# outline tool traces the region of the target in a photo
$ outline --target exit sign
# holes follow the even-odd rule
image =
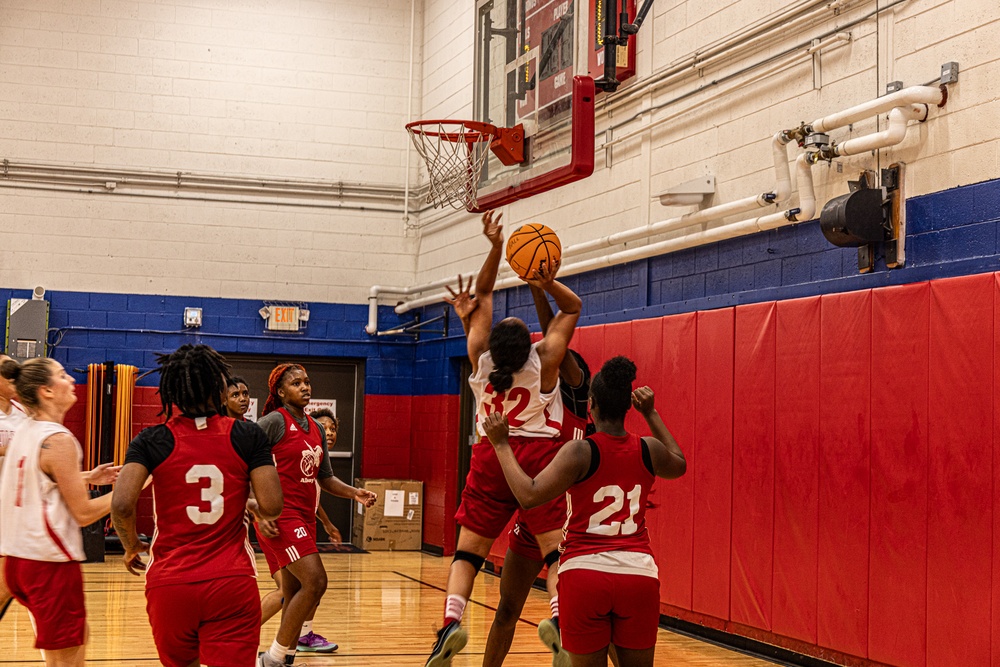
[[[268,330],[275,331],[298,331],[300,327],[300,308],[297,306],[283,306],[273,305],[269,307],[269,317],[267,323]]]

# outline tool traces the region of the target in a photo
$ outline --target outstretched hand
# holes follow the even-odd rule
[[[552,260],[551,267],[546,260],[542,260],[537,268],[532,271],[528,276],[523,279],[527,284],[544,290],[547,286],[554,282],[561,263],[559,259]]]
[[[378,496],[372,491],[365,489],[357,489],[355,493],[355,500],[368,508],[372,507],[376,503]]]
[[[487,436],[495,447],[503,446],[508,444],[509,426],[507,418],[504,414],[497,412],[493,412],[486,417],[483,422],[483,429]]]
[[[647,386],[642,386],[633,391],[632,396],[632,403],[638,412],[645,417],[652,413],[654,409],[654,391]]]
[[[450,286],[445,286],[452,298],[445,298],[445,301],[451,305],[461,320],[464,321],[475,311],[479,303],[470,293],[473,282],[471,276],[467,285],[463,285],[463,279],[460,273],[458,279],[458,292],[454,291]]]
[[[94,486],[100,486],[111,485],[115,483],[123,466],[115,466],[110,463],[104,463],[87,472],[83,473],[84,482]]]
[[[490,210],[483,214],[482,218],[483,228],[483,233],[490,241],[495,246],[501,246],[503,243],[503,235],[502,233],[503,227],[500,223],[503,213],[497,213],[494,220],[494,210]]]

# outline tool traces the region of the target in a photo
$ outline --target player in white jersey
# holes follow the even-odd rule
[[[0,376],[0,470],[2,470],[3,458],[16,429],[27,418],[23,407],[14,400],[18,397],[13,382]],[[0,555],[0,619],[2,619],[13,599],[3,577],[4,559]],[[0,364],[11,358],[6,355],[0,354]]]
[[[455,521],[461,526],[454,560],[449,572],[443,625],[426,667],[447,667],[467,642],[467,634],[460,624],[476,576],[495,539],[500,535],[519,507],[503,475],[501,467],[480,423],[491,413],[504,413],[513,427],[514,443],[519,461],[528,469],[540,471],[551,461],[558,449],[563,407],[559,387],[559,371],[583,304],[569,288],[554,280],[559,265],[541,267],[525,281],[551,295],[559,309],[541,341],[533,345],[526,323],[511,316],[493,325],[492,294],[503,251],[501,216],[489,211],[483,217],[484,233],[492,247],[476,280],[474,297],[461,285],[450,301],[465,327],[472,374],[468,380],[477,400],[477,429],[482,441],[474,446],[470,468]],[[564,505],[554,503],[521,513],[519,518],[534,534],[547,561],[555,562],[566,514]],[[555,587],[550,588],[554,609],[557,605]]]
[[[7,358],[0,365],[0,376],[12,382],[29,416],[18,428],[7,448],[6,460],[0,478],[0,553],[6,556],[4,566],[7,584],[16,599],[28,608],[35,620],[37,648],[44,650],[45,664],[50,667],[77,667],[85,664],[85,647],[87,632],[80,561],[84,560],[81,526],[89,525],[109,513],[111,495],[91,500],[85,483],[110,484],[117,476],[117,469],[105,469],[101,475],[87,478],[81,470],[82,451],[78,442],[63,425],[65,415],[75,402],[74,380],[57,361],[40,357],[22,364]]]

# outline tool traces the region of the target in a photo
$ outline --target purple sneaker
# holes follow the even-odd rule
[[[298,652],[332,653],[338,649],[338,644],[329,641],[320,635],[310,631],[309,633],[299,638],[297,648]]]

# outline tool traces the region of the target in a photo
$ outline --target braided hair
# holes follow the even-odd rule
[[[281,407],[282,403],[278,393],[286,374],[292,370],[300,370],[305,372],[304,367],[299,364],[285,363],[275,367],[270,374],[268,380],[268,388],[269,394],[263,407],[262,416],[270,413]]]
[[[600,420],[612,422],[623,421],[632,403],[632,384],[636,378],[636,365],[629,359],[623,356],[617,356],[604,363],[601,369],[593,378],[591,383],[590,394],[599,411]]]
[[[524,322],[516,318],[506,318],[495,325],[490,333],[489,342],[489,348],[494,365],[494,369],[489,375],[489,380],[496,392],[505,391],[513,385],[513,374],[521,369],[527,361],[531,350],[531,341],[530,334]]]
[[[177,406],[183,413],[195,413],[210,408],[217,414],[223,407],[223,397],[227,388],[227,379],[230,374],[230,367],[223,356],[209,346],[185,344],[172,353],[158,355],[157,360],[160,367],[160,379],[159,390],[162,409],[160,414],[165,414],[168,420],[171,416],[173,406]]]

